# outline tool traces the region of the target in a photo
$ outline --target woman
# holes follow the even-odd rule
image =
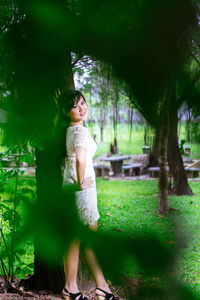
[[[62,112],[68,121],[66,144],[67,155],[66,166],[64,173],[64,182],[69,182],[77,184],[79,191],[76,192],[76,204],[80,218],[85,225],[88,225],[91,230],[97,230],[97,220],[99,219],[99,215],[97,207],[97,200],[95,178],[95,174],[93,166],[92,157],[96,151],[97,145],[90,135],[88,129],[84,126],[84,122],[87,118],[87,104],[85,98],[81,92],[74,90],[69,90],[64,92],[60,96],[60,101],[62,109]],[[88,300],[79,291],[77,285],[77,278],[79,255],[79,251],[80,241],[74,240],[69,247],[68,252],[64,258],[65,286],[62,292],[64,299]],[[97,287],[95,292],[97,299],[101,300],[108,299],[115,299],[106,282],[103,274],[94,254],[91,249],[87,248],[85,251],[85,255]]]

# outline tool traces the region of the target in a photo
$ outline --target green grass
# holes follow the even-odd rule
[[[200,159],[200,144],[195,143],[191,143],[191,155],[193,158]]]
[[[172,210],[168,216],[158,217],[156,213],[158,206],[157,181],[106,181],[98,178],[97,182],[99,207],[101,218],[99,224],[99,230],[106,231],[113,231],[113,228],[117,228],[123,231],[114,231],[117,236],[131,236],[135,233],[142,232],[147,229],[155,234],[162,243],[170,248],[178,244],[178,241],[186,243],[187,247],[183,248],[180,252],[176,264],[174,268],[179,279],[189,285],[196,295],[200,297],[200,240],[199,231],[200,227],[199,223],[200,217],[200,183],[191,182],[191,186],[195,195],[193,196],[184,196],[180,197],[176,196],[169,197],[170,207],[178,209]],[[135,268],[135,264],[131,259],[127,261],[127,265],[124,271],[127,276],[133,277],[138,276],[139,269]]]
[[[196,182],[191,182],[192,191],[196,194],[193,196],[184,196],[180,197],[176,196],[169,197],[170,207],[177,210],[171,210],[169,216],[161,216],[157,214],[158,204],[158,194],[157,181],[120,181],[104,180],[97,177],[98,205],[100,216],[98,230],[101,232],[109,233],[121,239],[132,238],[141,234],[147,230],[154,234],[160,241],[164,245],[170,250],[180,242],[187,245],[181,249],[174,265],[174,269],[179,280],[190,286],[196,296],[200,296],[200,238],[199,231],[200,227],[199,223],[200,217],[200,183]],[[147,276],[142,273],[142,270],[133,258],[126,257],[122,273],[131,278],[140,277],[145,282],[151,284],[155,281],[155,277]],[[22,267],[30,274],[32,269],[26,267],[33,261],[33,245],[29,242],[22,247],[26,250],[26,254],[22,256],[20,261],[15,267],[15,276],[24,277],[25,273],[21,272]],[[35,178],[20,178],[19,188],[31,185],[34,189],[35,182]],[[2,199],[8,198],[13,189],[14,180],[12,178],[6,188],[5,193],[1,195]],[[162,278],[158,279],[157,284],[162,284]],[[19,263],[21,268],[17,269]],[[153,299],[147,297],[148,300]],[[8,225],[4,224],[5,228]]]
[[[180,141],[181,139],[182,141],[182,139],[186,141],[185,145],[183,146],[188,145],[192,146],[191,147],[191,156],[195,158],[200,159],[200,140],[199,143],[193,143],[195,142],[189,143],[187,143],[186,132],[185,127],[185,123],[181,122],[183,123],[179,123],[178,132]]]
[[[142,147],[144,144],[144,127],[143,125],[133,126],[131,134],[130,133],[130,128],[129,126],[125,124],[126,125],[119,125],[118,128],[118,137],[117,135],[118,146],[119,152],[123,154],[141,154],[142,152]],[[113,143],[114,138],[114,134],[113,129],[111,125],[107,125],[104,131],[104,139],[103,143],[100,143],[100,132],[99,127],[91,128],[89,129],[91,134],[96,134],[98,146],[97,152],[96,152],[95,156],[98,156],[103,153],[108,152],[109,152],[110,148],[110,144]]]
[[[118,146],[120,153],[125,154],[142,154],[142,147],[144,144],[144,125],[136,125],[138,126],[133,125],[132,131],[130,136],[130,126],[125,124],[118,126]],[[89,129],[91,134],[96,134],[96,139],[98,144],[98,148],[95,157],[101,155],[102,153],[109,152],[110,146],[114,139],[114,134],[113,129],[111,124],[105,127],[104,134],[104,139],[103,143],[100,143],[100,130],[98,126]],[[200,140],[199,143],[190,143],[191,149],[191,157],[196,158],[200,158]],[[181,124],[178,131],[179,133],[179,139],[186,139],[185,124]],[[154,135],[152,129],[149,133],[150,137]],[[150,143],[151,147],[152,145],[151,141]]]

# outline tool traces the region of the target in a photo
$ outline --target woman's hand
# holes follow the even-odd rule
[[[88,188],[92,186],[93,186],[94,182],[94,179],[93,181],[92,177],[85,177],[80,185],[81,190],[87,189]]]
[[[76,183],[80,190],[83,190],[88,188],[94,185],[94,179],[93,181],[92,177],[85,177],[82,182],[83,183],[78,183],[75,177],[73,175],[72,177],[73,181]]]

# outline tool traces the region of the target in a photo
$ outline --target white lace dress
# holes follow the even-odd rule
[[[87,128],[80,125],[75,125],[67,128],[66,145],[67,155],[64,173],[64,183],[62,184],[69,183],[74,183],[70,176],[74,176],[77,180],[76,163],[76,158],[75,147],[81,146],[86,148],[86,160],[85,177],[92,177],[94,184],[93,186],[84,190],[76,192],[76,203],[79,215],[84,224],[94,225],[95,221],[96,221],[100,218],[97,207],[97,198],[95,177],[95,173],[93,165],[93,161],[92,158],[95,153],[97,148],[97,144],[92,138]]]

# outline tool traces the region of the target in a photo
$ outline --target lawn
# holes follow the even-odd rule
[[[142,125],[136,125],[138,126],[133,125],[132,131],[130,133],[130,128],[131,127],[126,124],[122,125],[121,123],[118,127],[118,134],[117,138],[118,142],[118,148],[120,153],[125,154],[141,154],[142,152],[142,147],[144,144],[144,126]],[[96,134],[96,139],[98,144],[98,148],[96,153],[95,156],[99,156],[101,154],[109,151],[110,147],[110,143],[113,143],[114,138],[114,134],[113,129],[111,125],[107,125],[104,131],[104,139],[103,143],[100,143],[100,132],[99,127],[93,128],[94,129],[89,128],[91,135]],[[153,137],[153,132],[152,135]]]
[[[119,152],[123,154],[142,154],[142,147],[144,144],[144,125],[133,125],[132,131],[130,133],[130,127],[126,124],[120,124],[118,127],[118,144]],[[100,141],[100,130],[98,126],[90,128],[89,129],[92,136],[96,133],[96,140],[98,144],[98,148],[95,157],[96,157],[103,153],[108,152],[110,148],[110,144],[113,143],[114,138],[114,134],[113,129],[111,124],[107,125],[104,131],[104,140],[102,144]],[[200,143],[195,143],[193,142],[189,144],[186,141],[186,145],[191,145],[191,158],[200,158]],[[186,140],[185,124],[181,124],[179,131],[179,140],[183,139]],[[150,140],[149,145],[152,146],[152,139],[154,135],[153,130],[149,130],[149,136]]]
[[[158,206],[157,181],[106,181],[98,178],[97,182],[99,207],[101,218],[99,224],[99,230],[106,231],[111,231],[116,228],[122,231],[115,231],[117,236],[132,236],[136,232],[141,232],[148,229],[156,235],[162,243],[166,244],[170,247],[175,244],[181,243],[187,245],[180,251],[175,267],[177,277],[191,287],[196,296],[200,297],[200,238],[199,234],[200,206],[200,183],[192,182],[191,186],[195,195],[193,196],[184,196],[180,197],[176,196],[169,197],[170,207],[177,210],[171,210],[169,216],[161,216],[156,213]],[[135,264],[129,260],[124,271],[130,277],[138,276],[140,269],[135,268]],[[175,228],[177,237],[174,240],[174,232]]]
[[[169,197],[170,207],[175,209],[170,211],[170,215],[166,216],[162,216],[157,213],[158,204],[157,181],[120,181],[97,179],[98,205],[100,214],[99,227],[99,232],[110,232],[114,236],[126,239],[142,233],[147,230],[155,234],[160,241],[169,248],[177,244],[181,241],[181,244],[188,244],[181,251],[178,256],[174,269],[180,281],[184,282],[191,287],[196,296],[200,296],[200,259],[199,254],[200,238],[199,234],[200,204],[200,183],[196,182],[191,182],[191,186],[195,195],[178,197],[177,196]],[[33,257],[33,248],[30,243],[23,246],[26,252],[23,256],[23,260],[15,265],[15,276],[25,277],[27,271],[29,274],[32,267]],[[122,273],[130,278],[134,278],[143,276],[141,268],[130,256],[125,262]],[[36,180],[29,178],[24,178],[21,186],[31,185],[33,189]],[[2,194],[2,198],[7,198],[12,190],[11,186],[7,185],[6,194]],[[144,281],[154,282],[155,278],[146,278],[142,277]],[[177,236],[175,240],[174,233],[175,227]],[[26,272],[22,272],[23,266]],[[18,267],[20,262],[21,268]]]

